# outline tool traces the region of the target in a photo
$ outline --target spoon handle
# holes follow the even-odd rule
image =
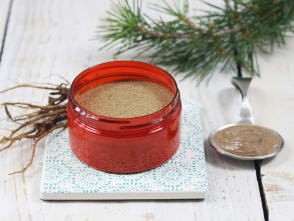
[[[251,107],[247,96],[248,91],[252,78],[240,77],[233,77],[232,79],[232,83],[240,92],[242,96],[242,103],[239,117],[240,117],[238,124],[245,124],[250,125],[254,124]]]

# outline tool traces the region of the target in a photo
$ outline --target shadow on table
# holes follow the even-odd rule
[[[189,203],[194,202],[198,203],[205,201],[205,199],[172,199],[168,200],[158,199],[156,200],[152,199],[148,200],[148,199],[141,200],[135,199],[137,200],[133,200],[127,199],[129,200],[42,200],[43,202],[48,203],[61,203],[59,204],[66,203],[94,203],[92,202],[99,203],[104,203],[119,204],[138,203],[145,203],[143,204],[150,203],[167,203],[171,204],[184,203]]]
[[[226,88],[222,90],[219,92],[217,97],[219,113],[218,114],[223,118],[224,124],[227,124],[236,122],[239,118],[239,114],[241,106],[241,96],[239,92],[235,88],[231,87],[230,88]]]

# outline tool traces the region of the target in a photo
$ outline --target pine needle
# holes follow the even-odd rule
[[[227,71],[229,66],[237,75],[243,67],[252,77],[260,75],[256,58],[258,53],[267,52],[276,45],[281,46],[285,44],[285,40],[289,34],[294,32],[294,0],[250,0],[246,1],[236,0],[224,0],[222,6],[207,2],[203,2],[211,9],[203,11],[202,16],[189,16],[189,2],[178,0],[173,5],[163,1],[158,4],[153,4],[151,8],[158,13],[163,13],[171,16],[173,20],[165,21],[160,18],[152,18],[144,13],[141,0],[130,1],[126,0],[118,1],[108,13],[105,25],[98,27],[96,38],[105,42],[104,47],[108,48],[112,46],[117,49],[115,56],[133,49],[139,55],[147,53],[153,63],[165,66],[171,66],[175,73],[184,73],[186,77],[196,77],[200,82],[204,79],[209,79],[217,67]]]

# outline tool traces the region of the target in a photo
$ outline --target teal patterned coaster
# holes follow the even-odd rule
[[[126,175],[111,174],[96,170],[86,165],[76,158],[70,149],[67,130],[63,131],[56,131],[47,139],[44,159],[41,189],[41,199],[48,200],[89,200],[134,199],[197,199],[204,198],[207,190],[207,181],[205,165],[205,159],[203,147],[203,139],[201,133],[199,109],[195,102],[184,100],[183,104],[181,138],[181,144],[176,154],[166,163],[159,167],[149,171],[141,173]]]

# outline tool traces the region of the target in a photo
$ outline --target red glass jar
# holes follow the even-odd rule
[[[92,167],[103,171],[115,173],[133,173],[145,171],[159,166],[169,160],[175,153],[179,147],[180,137],[180,127],[181,103],[179,91],[175,81],[172,76],[165,71],[155,66],[143,62],[127,61],[115,61],[98,65],[90,68],[78,75],[72,83],[68,97],[68,108],[67,106],[70,143],[71,148],[74,154],[82,161],[86,164]],[[85,109],[76,102],[75,97],[77,94],[89,89],[106,83],[128,79],[148,81],[159,85],[166,88],[174,94],[172,101],[165,107],[161,110],[145,116],[133,118],[115,118],[107,117],[95,114]]]

